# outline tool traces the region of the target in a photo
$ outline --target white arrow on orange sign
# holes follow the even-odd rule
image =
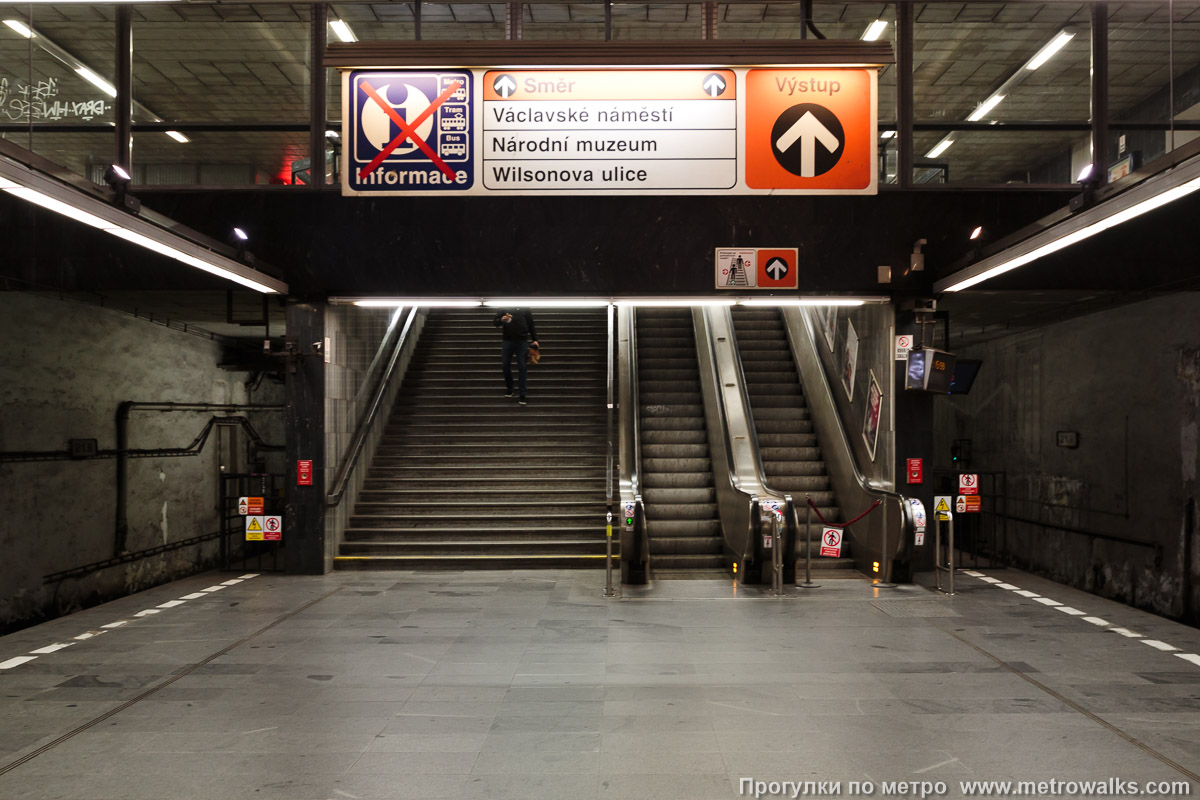
[[[780,152],[785,152],[799,140],[801,148],[801,177],[813,177],[815,173],[815,146],[818,141],[831,153],[836,151],[842,142],[831,132],[810,112],[805,112],[775,143]]]

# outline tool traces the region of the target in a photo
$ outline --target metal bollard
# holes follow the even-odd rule
[[[603,594],[604,597],[615,597],[616,593],[613,584],[612,540],[613,532],[612,519],[613,519],[611,511],[608,511],[606,515],[606,587]]]
[[[773,587],[775,596],[783,596],[783,539],[784,519],[782,514],[777,508],[774,512],[773,549]]]
[[[954,595],[954,578],[955,566],[954,562],[955,552],[953,516],[952,512],[935,512],[935,586],[940,591],[944,591],[941,584],[941,573],[944,571],[948,573],[948,595]],[[948,549],[946,566],[941,563],[941,531],[943,522],[947,523],[948,537]]]
[[[889,555],[887,547],[887,534],[888,530],[886,504],[883,507],[881,554],[881,567],[883,571],[881,576],[881,580],[874,582],[873,588],[898,588],[897,584],[891,581],[892,558]]]
[[[806,505],[805,538],[805,578],[804,582],[797,584],[800,588],[817,588],[821,585],[812,582],[811,577],[811,524],[812,510],[811,505]]]

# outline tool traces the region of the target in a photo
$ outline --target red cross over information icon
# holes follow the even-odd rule
[[[454,178],[454,172],[424,140],[416,133],[416,129],[444,103],[462,88],[462,82],[456,82],[445,88],[431,104],[412,121],[408,123],[368,82],[364,81],[360,85],[363,91],[384,111],[400,130],[400,134],[393,140],[359,172],[359,179],[364,178],[380,166],[395,149],[409,139],[450,179]]]

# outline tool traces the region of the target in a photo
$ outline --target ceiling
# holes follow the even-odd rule
[[[134,93],[143,110],[134,118],[185,123],[306,124],[308,119],[309,4],[170,2],[134,5]],[[1089,117],[1090,4],[1077,2],[926,2],[916,6],[914,69],[915,120],[960,122],[1063,28],[1077,34],[1048,64],[1030,74],[987,118],[999,121],[1052,121],[1086,123]],[[189,132],[184,145],[159,132],[134,134],[135,183],[182,185],[290,183],[293,163],[307,156],[307,134],[300,132]],[[1167,85],[1172,59],[1176,77],[1200,65],[1200,0],[1177,0],[1170,26],[1167,2],[1110,3],[1110,101],[1114,118],[1151,113],[1139,105]],[[112,123],[111,103],[101,91],[8,27],[0,27],[0,122],[27,122],[26,99],[56,123]],[[950,182],[962,185],[1046,180],[1039,168],[1053,157],[1086,146],[1086,133],[1078,132],[960,132],[944,156]],[[66,3],[57,5],[3,6],[2,17],[20,19],[103,77],[112,78],[115,6]],[[697,39],[701,29],[700,3],[617,3],[612,6],[613,38],[621,40]],[[504,39],[504,3],[428,2],[422,4],[422,39],[445,40]],[[605,31],[602,2],[524,3],[522,38],[542,40],[602,40]],[[803,34],[799,2],[719,3],[718,37],[739,40],[798,38]],[[3,136],[92,178],[112,158],[110,134],[18,130]],[[360,39],[405,40],[414,37],[413,2],[331,4],[330,15],[347,21]],[[889,20],[885,39],[895,35],[895,6],[888,3],[832,3],[814,2],[815,25],[828,38],[858,39],[874,19]],[[881,73],[880,121],[895,119],[895,67]],[[340,86],[335,71],[328,71],[329,120],[340,117]],[[943,132],[918,132],[915,149],[920,157],[944,136]]]

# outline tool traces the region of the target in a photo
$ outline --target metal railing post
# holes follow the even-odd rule
[[[954,537],[953,514],[948,512],[935,512],[935,585],[938,591],[947,591],[942,589],[941,575],[943,571],[948,572],[948,594],[954,595]],[[943,565],[941,559],[941,531],[943,522],[947,522],[948,538],[948,544],[947,563]]]
[[[613,533],[612,518],[612,511],[607,512],[606,529],[606,586],[603,597],[614,597],[616,593],[613,584],[612,553],[612,537]]]
[[[781,511],[775,510],[774,515],[773,548],[773,589],[776,596],[783,596],[783,534],[784,519]]]
[[[811,525],[812,509],[811,505],[806,505],[805,538],[805,579],[803,583],[797,584],[802,588],[818,588],[819,584],[813,583],[811,579]],[[806,502],[809,498],[806,495]]]

